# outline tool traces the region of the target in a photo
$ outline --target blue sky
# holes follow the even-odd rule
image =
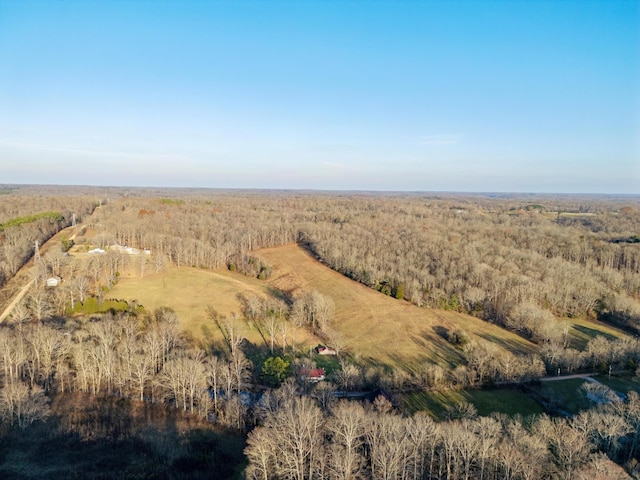
[[[0,183],[27,183],[254,188],[640,193],[640,1],[425,1],[304,0],[294,1],[60,1],[0,0]]]

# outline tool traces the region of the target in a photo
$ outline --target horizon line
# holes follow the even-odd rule
[[[283,192],[314,193],[353,193],[404,194],[453,194],[488,195],[535,195],[588,196],[609,196],[640,197],[640,192],[561,192],[502,190],[414,190],[370,189],[354,188],[356,189],[338,188],[272,187],[227,187],[213,186],[209,187],[199,186],[122,185],[81,184],[45,183],[0,183],[2,187],[73,187],[129,189],[206,190],[233,191],[240,192],[244,191]]]

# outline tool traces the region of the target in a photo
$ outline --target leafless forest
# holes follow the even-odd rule
[[[640,201],[638,197],[448,194],[402,194],[124,189],[118,188],[7,186],[0,196],[0,295],[3,311],[26,282],[34,283],[0,327],[0,430],[28,429],[52,418],[51,399],[77,394],[88,400],[112,396],[177,409],[223,428],[247,433],[245,477],[253,479],[371,478],[436,479],[640,478],[640,398],[632,390],[624,400],[610,398],[571,416],[551,412],[537,417],[481,416],[468,404],[451,408],[442,422],[422,413],[410,415],[398,408],[393,395],[405,391],[462,389],[496,383],[521,384],[554,373],[602,370],[626,371],[638,381],[640,317]],[[212,310],[207,314],[225,336],[221,345],[203,345],[179,330],[175,313],[165,308],[149,313],[123,301],[109,313],[88,313],[75,306],[104,303],[123,270],[134,269],[139,277],[178,266],[236,270],[255,278],[268,278],[272,270],[257,250],[296,242],[327,266],[381,293],[426,309],[456,310],[498,325],[535,342],[536,355],[502,355],[488,343],[469,342],[463,330],[448,333],[465,361],[450,371],[433,364],[411,374],[367,370],[342,351],[338,325],[332,324],[332,300],[312,291],[293,299],[282,291],[267,299],[245,298],[243,311],[226,318]],[[307,328],[338,351],[339,365],[326,382],[311,384],[299,376],[313,366],[286,341],[295,328]],[[569,322],[575,318],[611,325],[626,333],[617,338],[592,337],[582,349],[568,342]],[[386,393],[369,403],[336,399],[335,391],[381,389]],[[264,351],[248,350],[242,340],[247,328],[260,328],[267,340]],[[75,245],[90,244],[107,252],[78,262],[66,253]],[[134,257],[108,248],[115,244],[152,252]],[[89,425],[80,421],[68,429],[81,437],[90,435]],[[611,393],[585,385],[586,394],[605,397]],[[51,276],[64,279],[58,289],[45,288]],[[34,259],[36,241],[41,246],[58,233]],[[246,400],[260,392],[260,401]],[[77,228],[57,233],[76,222]]]

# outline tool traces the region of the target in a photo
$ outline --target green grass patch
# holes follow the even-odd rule
[[[594,378],[603,384],[606,385],[615,391],[625,394],[631,391],[634,391],[640,394],[640,379],[634,377],[630,375],[626,376],[611,376],[610,379],[608,375],[599,375]]]
[[[589,408],[592,404],[580,387],[587,381],[582,378],[571,379],[547,382],[541,382],[539,386],[533,387],[533,391],[540,397],[542,402],[547,406],[547,410],[551,413],[561,413],[575,414],[582,410]]]
[[[159,200],[161,204],[170,205],[182,205],[186,202],[184,200],[180,199],[163,198]]]
[[[313,360],[318,368],[324,368],[327,376],[334,374],[336,372],[341,370],[341,366],[337,356],[319,355],[317,354],[313,356]]]
[[[406,409],[412,414],[418,411],[425,411],[437,419],[442,419],[446,417],[447,407],[463,402],[472,403],[476,408],[479,415],[485,416],[495,412],[503,413],[511,416],[518,415],[526,416],[545,413],[542,406],[522,391],[515,389],[489,389],[485,390],[453,390],[442,392],[423,392],[407,394],[404,398]]]
[[[14,218],[0,224],[0,230],[7,228],[20,226],[20,225],[34,222],[40,219],[48,219],[52,222],[60,222],[64,219],[63,215],[58,212],[51,212],[43,212],[35,214],[19,217]]]
[[[89,297],[83,302],[77,302],[72,309],[69,304],[66,310],[67,314],[71,315],[76,314],[83,314],[87,315],[111,312],[131,312],[140,313],[144,312],[144,307],[140,306],[134,307],[124,300],[114,300],[116,299],[105,300],[101,302],[95,297]]]

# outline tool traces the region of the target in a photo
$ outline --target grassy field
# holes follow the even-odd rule
[[[132,271],[125,275],[109,294],[109,297],[138,301],[149,312],[161,306],[168,306],[176,311],[185,330],[197,338],[216,341],[221,339],[217,326],[208,318],[207,307],[211,306],[221,314],[241,313],[241,305],[237,295],[253,295],[266,296],[280,290],[293,298],[302,291],[315,289],[334,300],[336,308],[334,327],[344,335],[348,353],[362,364],[389,367],[401,367],[409,371],[417,369],[426,362],[434,362],[451,369],[463,361],[460,351],[443,338],[442,332],[462,329],[472,338],[484,339],[516,353],[534,353],[536,345],[512,333],[471,316],[454,312],[421,308],[377,292],[347,278],[315,260],[307,251],[296,245],[260,250],[257,254],[273,267],[273,276],[265,282],[225,270],[213,271],[194,268],[171,268],[162,274],[150,274],[141,279]],[[570,343],[573,348],[583,349],[591,338],[601,334],[610,339],[625,335],[622,331],[602,323],[586,319],[571,319]],[[319,343],[319,339],[302,330],[295,332],[297,348],[303,351]],[[247,326],[246,334],[248,339],[257,345],[264,345],[264,339],[254,330]]]
[[[598,321],[582,318],[567,319],[572,325],[569,331],[569,347],[580,350],[584,350],[589,340],[598,336],[603,336],[609,340],[629,335],[627,333],[617,328]]]
[[[611,376],[609,379],[609,375],[600,375],[593,377],[598,381],[606,385],[617,392],[625,394],[630,391],[634,391],[640,394],[640,379],[631,375],[625,376]]]
[[[520,337],[474,317],[458,313],[420,308],[377,292],[347,278],[317,261],[296,244],[282,247],[261,250],[257,254],[273,266],[273,276],[265,282],[224,270],[214,272],[195,268],[171,268],[164,273],[148,275],[141,279],[133,272],[124,276],[109,293],[109,297],[137,301],[149,312],[161,306],[168,306],[176,312],[184,329],[197,338],[218,340],[221,336],[215,325],[207,316],[207,307],[211,306],[221,314],[240,313],[239,294],[268,296],[272,291],[281,291],[293,296],[304,290],[316,289],[334,300],[336,308],[334,327],[345,336],[348,352],[362,364],[404,368],[409,370],[431,361],[450,368],[462,361],[461,352],[443,338],[442,332],[463,328],[471,338],[482,338],[514,352],[529,353],[535,351],[536,346]],[[298,348],[304,350],[319,343],[319,339],[303,331],[296,331],[295,338]],[[247,338],[256,344],[265,344],[258,332],[247,327]]]
[[[473,404],[480,415],[486,416],[494,412],[498,412],[513,416],[519,414],[524,416],[544,413],[543,407],[520,390],[512,389],[491,389],[489,390],[470,390],[438,392],[422,392],[409,394],[404,397],[405,408],[412,414],[418,411],[425,411],[437,419],[442,419],[446,418],[447,407],[464,402]]]
[[[132,272],[125,274],[106,296],[118,299],[135,300],[149,312],[163,306],[169,307],[175,311],[183,329],[195,338],[206,340],[221,340],[222,336],[217,327],[207,314],[207,307],[212,307],[222,315],[227,316],[233,313],[241,314],[241,305],[238,295],[248,296],[255,295],[264,297],[268,295],[268,285],[262,281],[224,270],[212,271],[188,267],[170,268],[165,272],[147,275],[143,278],[139,278]],[[245,333],[247,339],[256,344],[264,344],[264,341],[256,330],[246,324]],[[319,341],[304,331],[298,331],[295,335],[296,342],[313,345]]]
[[[334,271],[312,258],[308,252],[296,245],[261,250],[257,253],[273,267],[274,274],[267,282],[270,286],[294,296],[301,291],[315,289],[334,300],[336,309],[334,328],[342,332],[345,337],[348,351],[363,363],[384,365],[396,367],[400,366],[409,370],[426,362],[434,362],[447,367],[454,367],[462,360],[460,352],[443,338],[441,332],[462,329],[472,338],[482,338],[514,352],[525,353],[533,352],[536,346],[530,342],[500,328],[471,316],[452,312],[419,308],[407,302],[398,300],[366,287]]]

